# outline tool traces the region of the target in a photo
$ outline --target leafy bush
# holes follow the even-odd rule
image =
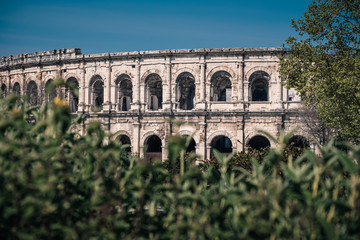
[[[95,122],[88,125],[84,136],[76,132],[77,124],[81,122],[81,117],[72,118],[68,107],[62,99],[55,99],[53,103],[43,105],[38,109],[25,106],[18,97],[12,96],[0,102],[0,239],[193,239],[359,239],[360,219],[360,146],[346,145],[347,153],[333,146],[331,142],[322,149],[319,157],[309,150],[305,150],[300,156],[284,155],[284,150],[291,135],[281,135],[277,148],[260,157],[258,152],[240,153],[225,157],[215,151],[218,167],[210,164],[203,172],[194,163],[194,155],[188,157],[184,154],[189,141],[176,134],[169,137],[167,170],[162,163],[149,164],[125,153],[126,146],[122,146],[103,131],[100,124]]]

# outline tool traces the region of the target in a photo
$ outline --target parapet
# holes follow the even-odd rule
[[[7,56],[0,59],[0,70],[12,67],[26,67],[41,64],[45,65],[48,64],[52,64],[63,61],[63,62],[70,61],[78,61],[82,60],[86,61],[90,61],[94,59],[103,59],[103,60],[111,58],[115,59],[118,58],[127,58],[156,57],[166,56],[185,55],[227,55],[236,54],[240,55],[251,54],[280,54],[286,51],[283,47],[265,47],[263,48],[209,48],[187,49],[177,49],[157,50],[143,51],[121,52],[108,53],[88,54],[82,54],[81,49],[77,48],[59,49],[38,52]]]

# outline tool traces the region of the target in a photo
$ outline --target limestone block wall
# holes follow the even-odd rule
[[[166,154],[167,137],[177,131],[184,135],[192,135],[193,141],[192,148],[188,151],[194,151],[205,159],[209,159],[212,154],[212,149],[216,148],[225,154],[231,151],[245,150],[250,145],[254,147],[258,141],[275,146],[273,142],[257,131],[264,130],[277,137],[281,129],[288,131],[301,123],[296,114],[301,105],[300,99],[294,90],[284,88],[278,72],[279,62],[278,56],[284,53],[284,48],[230,48],[226,49],[189,49],[91,54],[82,54],[80,49],[63,49],[1,57],[0,63],[0,82],[3,95],[13,93],[30,95],[30,104],[40,104],[45,101],[51,101],[50,97],[44,95],[47,83],[59,78],[74,83],[79,90],[79,96],[74,95],[69,89],[59,89],[53,94],[66,98],[75,114],[85,114],[87,120],[82,127],[85,128],[90,121],[98,120],[102,123],[105,130],[116,134],[120,140],[130,144],[132,153],[142,155],[155,153],[165,160]],[[184,120],[186,124],[177,129],[169,122],[164,120],[170,118]],[[299,135],[307,138],[306,133],[299,131]],[[143,152],[144,146],[147,146],[148,152]]]

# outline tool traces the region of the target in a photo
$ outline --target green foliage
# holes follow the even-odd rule
[[[314,106],[318,115],[327,126],[335,130],[338,134],[338,138],[356,142],[360,141],[360,41],[360,2],[347,0],[317,0],[312,3],[303,17],[296,21],[292,20],[292,25],[299,34],[300,38],[291,37],[287,39],[287,43],[290,47],[290,51],[285,56],[281,58],[280,71],[282,78],[285,79],[287,87],[294,87],[301,95],[303,101],[308,105]]]
[[[53,103],[30,109],[20,101],[19,97],[12,96],[0,102],[0,239],[7,239],[290,239],[359,239],[360,219],[360,146],[346,145],[347,153],[333,146],[333,141],[322,148],[320,157],[306,149],[298,158],[290,152],[284,153],[290,135],[281,134],[276,149],[267,150],[267,154],[255,151],[224,156],[215,151],[218,166],[209,165],[203,172],[193,163],[196,156],[184,154],[189,140],[176,134],[168,138],[168,166],[176,166],[165,168],[163,163],[150,164],[124,152],[126,146],[122,146],[103,131],[100,123],[95,122],[88,124],[85,135],[78,135],[76,124],[81,121],[81,117],[72,118],[68,108],[63,100],[56,98]]]

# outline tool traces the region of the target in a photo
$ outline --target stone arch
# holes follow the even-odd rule
[[[254,136],[249,139],[246,145],[249,149],[250,148],[254,149],[259,150],[269,147],[271,147],[271,144],[269,140],[264,136],[259,134]]]
[[[261,66],[257,66],[255,67],[254,67],[248,70],[245,75],[245,79],[249,82],[250,76],[254,73],[259,71],[263,71],[263,72],[267,73],[267,74],[269,77],[268,82],[269,80],[269,83],[272,78],[273,73],[271,70],[270,72],[268,67]]]
[[[229,102],[233,99],[231,99],[232,91],[232,77],[230,73],[229,72],[220,70],[220,71],[215,72],[211,77],[210,82],[211,85],[210,90],[210,101],[222,101]]]
[[[184,130],[180,130],[179,133],[179,134],[183,136],[187,135],[188,136],[192,136],[196,143],[196,144],[200,143],[200,139],[198,135],[196,134],[192,134],[195,132],[193,131],[189,131],[191,130],[182,129]]]
[[[21,93],[21,86],[18,82],[14,82],[12,89],[12,93],[18,95],[22,94]]]
[[[146,138],[144,142],[145,152],[145,160],[151,162],[156,159],[161,160],[162,160],[162,141],[159,136],[155,135],[157,134],[152,134]]]
[[[234,72],[231,68],[224,66],[217,66],[213,68],[207,73],[206,81],[207,79],[207,82],[210,82],[213,75],[217,72],[223,71],[229,73],[231,77],[230,80],[233,83],[235,81],[236,77],[237,76],[235,70]]]
[[[52,102],[57,95],[56,89],[52,89],[50,93],[49,91],[46,97],[46,99],[48,102]],[[52,84],[54,80],[51,78],[50,78],[46,81],[45,86],[45,90],[47,90],[51,84]]]
[[[126,70],[117,70],[113,75],[112,73],[113,79],[112,77],[113,81],[112,81],[115,85],[117,80],[121,75],[125,75],[124,74],[129,76],[130,79],[134,79],[134,76],[130,71]]]
[[[145,84],[146,80],[147,79],[149,75],[154,74],[155,74],[159,75],[161,79],[165,79],[163,75],[162,75],[160,70],[156,69],[152,69],[148,70],[141,76],[140,81],[141,84]]]
[[[291,148],[295,147],[298,148],[305,149],[310,147],[308,140],[303,136],[299,135],[293,135],[289,140],[288,144]]]
[[[224,135],[215,135],[217,136],[213,137],[210,143],[210,158],[214,157],[213,156],[213,149],[214,149],[218,150],[221,154],[225,154],[225,155],[229,154],[233,152],[233,144],[230,138]]]
[[[91,79],[89,85],[90,89],[89,94],[90,92],[90,101],[89,101],[92,106],[97,108],[101,108],[104,102],[104,80],[100,75],[96,74]]]
[[[195,83],[195,79],[193,75],[191,73],[187,72],[182,72],[177,76],[176,81],[176,99],[179,104],[179,108],[185,110],[190,110],[194,108],[195,91],[196,91]]]
[[[249,82],[249,101],[269,101],[269,86],[270,76],[267,72],[260,70],[256,71],[251,74],[248,80]]]
[[[65,92],[65,97],[67,100],[69,104],[72,113],[77,112],[78,108],[79,100],[78,96],[75,94],[73,90],[72,90],[68,87],[66,87]],[[66,81],[66,86],[72,85],[72,86],[78,90],[79,90],[79,83],[76,77],[72,76],[70,76]]]
[[[115,138],[115,139],[121,143],[121,145],[126,145],[124,144],[130,145],[129,147],[125,148],[125,152],[126,152],[130,153],[131,151],[131,139],[129,135],[130,134],[124,133],[120,134]]]
[[[162,79],[159,75],[155,73],[151,73],[146,77],[145,82],[145,101],[148,105],[148,109],[153,110],[157,110],[162,108],[162,97],[163,93],[162,84]]]
[[[118,110],[123,111],[129,111],[130,109],[130,105],[132,101],[133,97],[133,87],[132,80],[128,74],[122,74],[117,77],[115,82],[116,86],[116,97],[118,105]]]
[[[28,104],[31,106],[35,106],[40,104],[39,92],[38,87],[35,81],[33,80],[29,80],[26,87],[26,94],[29,98],[28,100]]]
[[[7,88],[5,84],[3,82],[1,85],[1,94],[2,98],[5,98],[7,95]]]

